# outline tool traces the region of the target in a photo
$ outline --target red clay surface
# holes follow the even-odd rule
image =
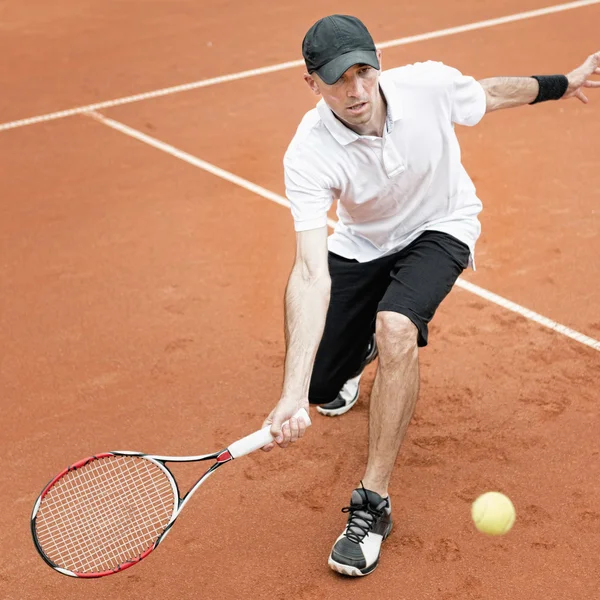
[[[340,512],[365,465],[370,368],[359,406],[341,419],[314,418],[314,426],[302,443],[284,452],[256,453],[222,468],[190,503],[166,542],[144,562],[125,573],[93,582],[73,581],[52,572],[36,555],[29,533],[29,514],[37,494],[51,476],[76,459],[103,450],[126,448],[166,454],[193,454],[212,451],[257,428],[277,398],[283,371],[282,295],[295,247],[288,210],[82,116],[0,133],[3,191],[0,201],[0,367],[3,408],[0,448],[5,482],[0,491],[1,564],[0,597],[10,599],[199,599],[370,598],[418,600],[586,600],[597,597],[600,568],[600,453],[597,378],[600,354],[457,288],[441,308],[432,326],[430,346],[421,353],[423,384],[419,404],[391,486],[396,524],[376,572],[364,580],[345,580],[327,569],[326,557],[345,520]],[[2,4],[1,53],[16,58],[0,67],[0,77],[10,91],[0,103],[1,122],[297,58],[300,39],[313,19],[341,8],[336,2],[298,4],[226,3],[203,9],[200,2],[155,2],[52,4]],[[600,337],[599,297],[598,174],[600,97],[591,90],[589,107],[573,101],[489,115],[477,128],[460,130],[465,163],[484,201],[483,234],[478,247],[478,271],[467,279],[593,337]],[[107,110],[105,114],[276,192],[283,193],[281,156],[303,112],[315,103],[301,81],[301,68]],[[434,57],[477,77],[567,71],[596,49],[599,6],[590,7],[384,51],[385,67]],[[342,10],[362,16],[380,41],[545,6],[547,2],[423,3],[416,6],[346,3]],[[517,521],[511,534],[495,540],[475,532],[468,513],[474,497],[493,488],[509,494],[517,509]],[[193,483],[196,467],[178,468],[184,483]]]

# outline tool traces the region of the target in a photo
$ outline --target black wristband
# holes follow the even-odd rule
[[[539,87],[539,91],[537,96],[534,101],[529,104],[533,104],[550,100],[557,100],[563,97],[568,87],[568,78],[564,75],[538,76],[531,76],[538,81]]]

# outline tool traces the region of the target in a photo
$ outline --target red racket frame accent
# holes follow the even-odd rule
[[[229,450],[225,450],[218,454],[217,458],[216,459],[219,464],[227,462],[233,460],[233,458],[230,453]]]
[[[113,453],[107,452],[96,455],[91,456],[81,460],[66,468],[53,479],[49,483],[40,495],[40,500],[43,499],[53,485],[59,480],[67,474],[72,471],[78,469],[94,460],[115,456]]]
[[[135,565],[145,558],[156,548],[156,544],[147,550],[134,560],[124,563],[117,568],[114,569],[96,573],[74,573],[75,576],[79,578],[89,579],[102,577],[120,572]]]

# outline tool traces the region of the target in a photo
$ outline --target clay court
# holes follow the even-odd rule
[[[2,486],[0,596],[8,600],[196,599],[593,600],[600,591],[600,392],[600,92],[589,90],[590,105],[573,100],[503,111],[486,116],[478,126],[458,130],[465,165],[484,204],[476,272],[466,272],[432,321],[429,346],[421,351],[422,393],[391,484],[396,529],[384,546],[379,567],[369,578],[346,579],[327,569],[327,555],[346,518],[340,512],[361,475],[367,452],[368,397],[375,369],[369,366],[358,406],[342,418],[328,419],[313,412],[313,426],[301,442],[285,451],[252,454],[219,471],[190,502],[166,542],[136,568],[96,581],[77,581],[52,572],[35,553],[28,525],[33,502],[51,476],[79,458],[115,448],[171,455],[209,453],[258,428],[280,395],[284,351],[282,297],[295,248],[292,220],[284,200],[282,156],[300,120],[316,101],[302,80],[300,43],[307,28],[325,13],[342,12],[362,18],[383,50],[384,69],[433,58],[476,77],[568,72],[599,48],[600,1],[551,6],[552,0],[385,2],[310,0],[302,2],[80,1],[0,2],[1,97],[0,102],[0,341]],[[472,501],[486,490],[499,490],[512,497],[518,518],[510,534],[495,539],[476,532],[469,515]],[[176,469],[185,484],[193,483],[197,465]]]

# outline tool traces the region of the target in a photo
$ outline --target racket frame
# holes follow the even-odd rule
[[[188,501],[197,490],[217,468],[233,459],[228,449],[209,454],[192,456],[163,456],[123,450],[106,452],[87,457],[66,468],[49,482],[44,488],[35,503],[31,517],[31,531],[36,549],[45,562],[56,571],[67,576],[86,579],[102,577],[122,571],[136,564],[148,556],[166,537],[175,521]],[[80,573],[68,570],[55,564],[44,552],[37,538],[36,523],[37,514],[43,499],[54,485],[61,479],[68,474],[87,465],[92,461],[112,457],[112,456],[137,457],[148,460],[161,469],[167,478],[172,489],[174,499],[172,515],[164,530],[153,544],[136,558],[126,562],[113,569],[91,573]],[[165,463],[170,462],[200,462],[213,459],[217,460],[198,480],[182,498],[177,482]]]
[[[167,456],[150,454],[133,451],[112,451],[90,456],[75,463],[65,469],[57,475],[45,486],[35,502],[30,521],[31,532],[37,551],[47,564],[56,571],[67,576],[86,579],[97,578],[120,572],[138,563],[145,558],[164,540],[181,511],[197,490],[220,466],[235,459],[255,451],[273,441],[273,437],[270,432],[270,427],[267,426],[234,442],[224,449],[210,454],[191,456]],[[100,572],[86,573],[78,573],[58,566],[45,554],[37,538],[36,525],[37,515],[43,499],[57,482],[69,473],[85,466],[91,462],[114,456],[124,456],[139,457],[150,461],[161,469],[168,479],[174,495],[174,501],[173,512],[169,521],[155,542],[146,550],[138,556],[112,569]],[[164,463],[171,462],[200,462],[212,459],[216,461],[197,481],[190,489],[185,496],[181,498],[178,485],[173,475]],[[312,424],[308,413],[303,407],[293,416],[303,419],[307,427]]]

